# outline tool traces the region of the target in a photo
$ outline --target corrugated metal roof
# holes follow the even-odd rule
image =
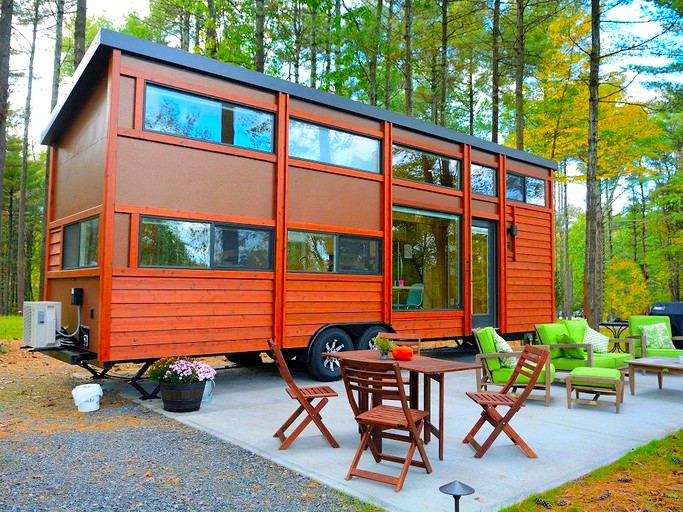
[[[396,126],[446,140],[470,145],[475,148],[527,162],[546,168],[557,169],[556,162],[449,129],[421,121],[407,116],[369,105],[226,63],[166,46],[108,30],[102,29],[95,38],[74,75],[72,87],[64,101],[57,105],[42,135],[42,144],[53,144],[80,106],[81,100],[87,93],[95,78],[105,72],[112,49],[119,49],[124,53],[190,71],[230,80],[247,86],[273,92],[283,92],[295,98],[379,121],[388,121]]]

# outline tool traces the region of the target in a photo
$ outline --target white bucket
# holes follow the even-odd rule
[[[99,384],[87,384],[76,386],[72,391],[73,398],[79,412],[90,412],[98,410],[100,398],[103,394],[103,390]]]
[[[203,394],[202,401],[204,403],[210,402],[212,397],[213,392],[216,384],[215,383],[214,379],[207,379]]]

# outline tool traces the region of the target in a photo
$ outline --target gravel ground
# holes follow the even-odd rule
[[[43,356],[26,356],[11,352],[0,357],[0,423],[0,512],[81,511],[233,511],[304,511],[375,510],[318,483],[240,448],[156,414],[106,391],[98,413],[78,413],[68,391],[84,376],[72,375],[73,367],[49,360]]]

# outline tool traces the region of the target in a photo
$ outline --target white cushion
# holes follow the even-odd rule
[[[593,349],[595,353],[604,353],[608,352],[609,337],[602,334],[587,326],[584,336],[583,343],[588,343],[593,345]]]
[[[509,344],[508,344],[506,340],[496,333],[494,331],[494,341],[496,345],[496,351],[499,352],[512,353],[513,351]],[[513,368],[516,366],[518,358],[514,357],[500,357],[501,366],[509,368]]]
[[[658,349],[675,349],[671,336],[665,323],[658,323],[656,324],[642,326],[641,329],[645,337],[647,348]]]

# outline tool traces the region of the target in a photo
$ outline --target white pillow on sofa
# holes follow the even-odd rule
[[[674,349],[675,347],[667,327],[665,323],[659,323],[655,324],[643,326],[640,328],[645,336],[646,348],[659,349]]]
[[[593,349],[595,353],[607,353],[609,344],[609,337],[602,334],[587,326],[584,336],[583,343],[588,343],[593,345]]]

